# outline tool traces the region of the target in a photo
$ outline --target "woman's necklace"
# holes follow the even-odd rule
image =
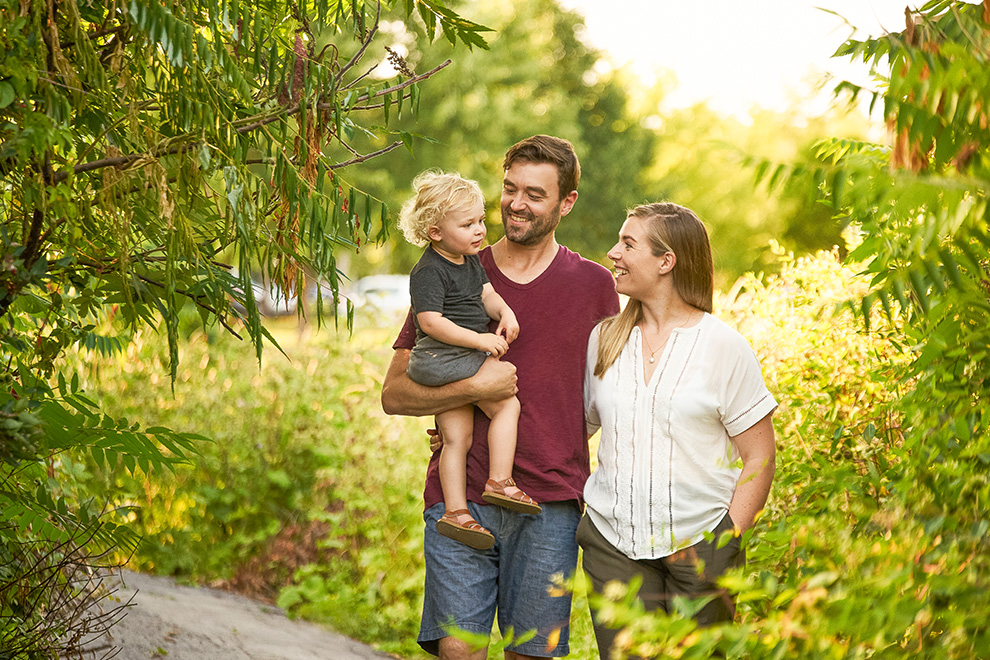
[[[647,346],[647,348],[650,352],[649,362],[652,364],[655,360],[655,353],[660,350],[664,346],[665,342],[660,344],[657,349],[653,349],[648,340],[647,335],[645,328],[642,328],[642,333],[644,341]]]
[[[675,320],[669,320],[665,323],[661,323],[661,327],[657,327],[657,335],[660,340],[658,347],[654,350],[647,337],[647,330],[645,320],[640,321],[639,325],[647,350],[650,352],[649,363],[655,363],[655,354],[663,349],[674,329],[682,327],[686,323],[690,322],[691,318],[690,314]],[[662,333],[665,329],[667,330],[665,338]]]

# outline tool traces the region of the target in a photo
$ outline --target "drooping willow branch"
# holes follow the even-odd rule
[[[228,324],[216,308],[202,300],[203,296],[197,294],[185,289],[180,289],[176,288],[174,292],[190,300],[199,307],[205,310],[213,315],[223,327],[240,340],[242,339],[241,335]],[[108,268],[108,264],[102,264],[86,259],[80,259],[78,265],[91,268],[97,272],[105,272]],[[134,277],[150,285],[163,289],[167,289],[166,285],[162,282],[138,273],[133,273]],[[216,264],[228,269],[230,267],[225,264]]]
[[[381,9],[381,3],[379,2],[377,6],[377,10],[374,25],[364,37],[362,45],[358,52],[349,60],[339,72],[337,79],[342,80],[344,74],[359,62],[370,45],[373,37],[378,32]]]
[[[175,289],[175,292],[185,297],[201,308],[212,314],[223,327],[239,340],[242,340],[242,336],[228,324],[218,310],[206,303],[202,302],[201,297],[185,289]],[[166,290],[166,284],[139,274],[134,274],[137,278],[146,283]]]
[[[153,160],[164,156],[173,155],[197,148],[200,142],[189,144],[183,144],[161,147],[150,152],[136,153],[104,158],[73,166],[71,173],[78,174],[109,167],[121,167],[143,159]],[[386,89],[373,93],[365,94],[357,98],[355,102],[365,101],[403,89],[431,77],[452,63],[449,59],[430,70]],[[234,129],[239,134],[248,133],[267,125],[299,113],[300,107],[294,106],[282,110],[278,113]],[[69,177],[71,171],[63,169],[53,175],[52,184],[58,184]],[[334,109],[336,104],[325,102],[316,104],[316,109],[323,110]],[[336,168],[345,166],[345,164],[337,164]],[[346,164],[353,164],[349,160]]]
[[[402,145],[403,141],[397,141],[384,148],[374,152],[364,155],[359,155],[350,160],[332,165],[327,169],[339,169],[351,165],[363,162],[387,153],[392,151]]]

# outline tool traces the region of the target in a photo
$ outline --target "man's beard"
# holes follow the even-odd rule
[[[503,226],[507,240],[522,246],[530,246],[538,244],[558,226],[560,221],[560,201],[558,204],[545,215],[537,217],[530,213],[520,214],[514,214],[507,208],[502,209]],[[508,215],[516,215],[527,220],[526,224],[521,227],[509,225]]]

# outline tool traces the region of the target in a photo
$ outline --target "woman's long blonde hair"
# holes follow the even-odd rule
[[[677,258],[671,273],[675,290],[686,303],[700,310],[711,313],[713,304],[713,262],[708,234],[701,220],[690,209],[668,202],[662,202],[638,206],[627,213],[627,217],[645,220],[651,253],[655,256],[661,256],[667,252],[673,252]],[[629,299],[620,313],[602,322],[594,375],[601,378],[618,357],[626,344],[633,329],[643,318],[642,303],[636,299]]]

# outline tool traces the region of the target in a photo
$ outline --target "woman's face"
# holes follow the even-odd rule
[[[619,240],[606,256],[613,261],[617,292],[641,300],[655,292],[660,281],[664,258],[653,255],[647,235],[647,220],[635,217],[628,217],[619,232]]]

